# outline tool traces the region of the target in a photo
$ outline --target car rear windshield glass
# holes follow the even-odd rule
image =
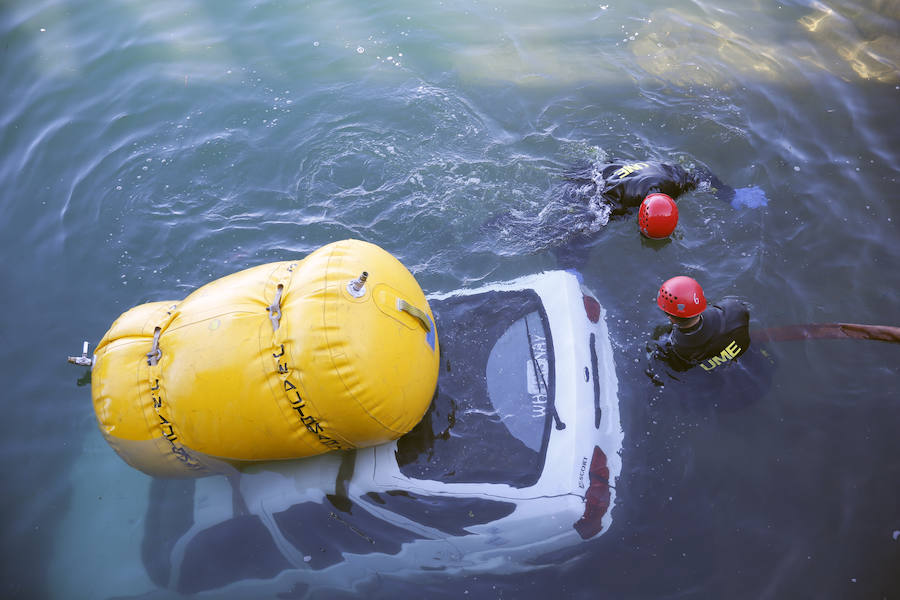
[[[441,352],[441,362],[437,393],[428,412],[416,428],[398,441],[397,457],[402,472],[409,477],[454,482],[492,482],[524,487],[534,484],[540,476],[548,439],[554,382],[552,342],[543,306],[538,295],[531,289],[488,293],[430,301],[437,325]]]

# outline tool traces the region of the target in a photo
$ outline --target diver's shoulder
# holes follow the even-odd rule
[[[736,298],[725,298],[717,302],[713,305],[721,310],[726,314],[743,313],[749,314],[749,308],[747,304],[741,300]]]
[[[725,298],[716,303],[715,307],[721,311],[723,330],[746,329],[749,325],[750,318],[748,305],[744,302],[735,298]]]

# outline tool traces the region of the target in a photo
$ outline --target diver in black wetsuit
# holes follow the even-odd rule
[[[638,207],[647,195],[656,192],[665,194],[673,198],[690,191],[705,183],[718,199],[730,202],[735,195],[735,190],[727,186],[706,169],[699,168],[690,172],[678,165],[654,161],[639,161],[635,162],[617,162],[588,166],[568,173],[565,178],[567,183],[563,191],[563,200],[568,203],[587,203],[598,212],[598,217],[603,219],[626,214],[630,208]]]
[[[701,186],[708,189],[719,199],[736,205],[737,191],[723,183],[708,170],[702,167],[689,171],[676,164],[653,161],[619,162],[592,164],[566,173],[561,196],[562,204],[576,211],[580,206],[585,213],[573,223],[565,223],[570,228],[565,244],[553,249],[558,261],[563,268],[582,269],[587,260],[590,248],[596,243],[596,231],[610,220],[627,214],[652,194],[663,194],[674,199]],[[658,236],[648,235],[642,222],[641,230],[645,237],[665,238],[670,234],[677,219],[676,208],[674,222]]]
[[[749,326],[749,312],[746,305],[736,300],[725,300],[708,308],[702,287],[691,277],[679,276],[664,282],[658,293],[657,304],[668,316],[674,327],[668,339],[658,347],[658,356],[676,371],[684,371],[698,365],[707,372],[736,359],[746,352],[750,345]]]
[[[567,184],[563,191],[563,200],[570,202],[587,202],[605,206],[609,216],[618,216],[639,205],[648,194],[659,192],[675,198],[698,187],[702,183],[707,183],[711,191],[722,200],[730,201],[734,196],[734,190],[721,182],[715,175],[704,169],[688,171],[678,165],[654,161],[638,161],[634,162],[616,162],[589,166],[567,173],[565,177]]]
[[[650,363],[646,372],[655,385],[664,387],[668,404],[674,403],[693,412],[719,411],[724,412],[738,410],[760,399],[770,388],[775,365],[774,357],[762,346],[750,347],[749,312],[745,304],[736,300],[724,300],[708,307],[701,286],[692,278],[681,276],[666,281],[659,290],[656,303],[667,315],[672,324],[668,331],[658,328],[653,342],[647,344]]]
[[[530,251],[552,249],[561,268],[583,270],[591,249],[597,243],[599,230],[612,219],[621,217],[640,205],[649,195],[662,194],[674,198],[698,188],[708,190],[721,200],[729,203],[734,208],[758,208],[767,205],[763,189],[753,186],[733,190],[702,166],[689,171],[674,163],[646,160],[585,164],[564,172],[562,185],[537,217],[512,211],[494,218],[483,226],[493,236],[500,235],[517,241]],[[670,224],[658,235],[650,235],[651,226],[646,231],[642,220],[641,230],[645,237],[660,239],[667,237],[675,226]],[[678,221],[676,214],[661,218],[664,223]]]

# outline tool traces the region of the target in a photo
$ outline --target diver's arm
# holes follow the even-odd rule
[[[757,186],[751,186],[735,189],[721,181],[716,175],[704,167],[697,167],[693,174],[697,178],[698,185],[705,184],[714,195],[718,199],[728,203],[734,208],[759,208],[767,205],[768,200],[763,189]]]
[[[704,167],[697,167],[694,172],[698,185],[706,184],[710,192],[714,194],[716,198],[725,202],[731,203],[735,197],[735,190],[723,182],[714,174],[708,169]]]

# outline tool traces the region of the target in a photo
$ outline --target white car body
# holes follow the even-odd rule
[[[296,461],[258,465],[232,477],[210,477],[191,483],[193,494],[166,492],[164,487],[189,484],[156,480],[158,502],[147,507],[144,560],[160,587],[217,598],[267,597],[308,587],[353,587],[379,573],[407,577],[430,570],[450,574],[486,572],[507,573],[533,569],[540,565],[540,557],[576,545],[611,528],[616,482],[621,470],[622,429],[619,421],[618,386],[604,310],[582,287],[575,273],[553,271],[474,289],[430,296],[441,342],[442,358],[436,401],[420,427],[395,442],[347,453],[333,453]],[[486,374],[465,364],[466,356],[487,353]],[[470,379],[487,388],[488,399],[470,398]],[[443,307],[456,306],[453,336],[441,314]],[[445,382],[454,377],[465,379],[444,399]],[[493,326],[500,336],[482,341],[477,336]],[[193,512],[175,519],[176,506]],[[499,298],[511,302],[508,310],[496,306]],[[260,560],[260,567],[247,567],[248,560]],[[463,351],[454,355],[453,339]],[[472,450],[476,455],[456,458]]]

